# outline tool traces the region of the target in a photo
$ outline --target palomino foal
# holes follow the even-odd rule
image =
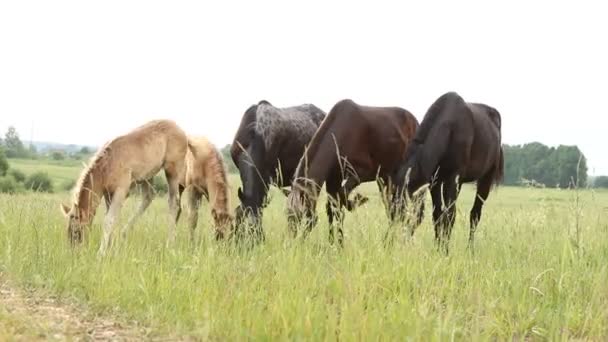
[[[71,208],[62,203],[61,208],[68,221],[68,237],[72,243],[81,242],[85,228],[91,224],[102,196],[108,209],[103,224],[103,236],[98,253],[103,256],[111,243],[114,222],[119,215],[123,203],[128,194],[131,184],[135,182],[141,183],[143,192],[142,203],[125,228],[125,232],[150,204],[152,198],[150,184],[145,181],[150,179],[162,169],[165,171],[169,192],[169,209],[170,217],[168,239],[170,245],[175,239],[176,223],[179,207],[179,182],[183,177],[185,156],[188,149],[188,140],[186,134],[175,122],[168,120],[155,120],[147,123],[126,134],[109,141],[99,150],[82,173],[74,191],[74,197]]]
[[[226,172],[221,155],[215,146],[203,137],[189,137],[189,149],[186,156],[186,168],[184,185],[186,204],[189,208],[188,215],[188,222],[190,229],[192,242],[195,241],[195,231],[198,220],[198,211],[203,195],[209,200],[211,208],[211,212],[215,225],[216,239],[224,238],[230,232],[228,231],[233,221],[233,217],[229,211],[229,188]]]

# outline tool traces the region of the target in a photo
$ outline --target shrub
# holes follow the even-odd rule
[[[65,158],[65,153],[62,151],[53,151],[51,154],[51,158],[54,160],[64,160]]]
[[[7,173],[11,176],[18,182],[21,183],[25,182],[26,178],[26,177],[25,173],[18,169],[9,169],[11,170]]]
[[[166,194],[168,191],[168,185],[165,176],[158,174],[153,178],[153,182],[152,184],[154,191],[158,194]]]
[[[4,148],[0,147],[0,176],[5,176],[9,168],[8,159],[7,161],[6,154]]]
[[[3,176],[5,177],[0,177],[0,193],[5,193],[12,194],[25,192],[24,191],[23,185],[18,182],[11,176]]]
[[[74,188],[76,184],[76,180],[66,180],[68,181],[64,181],[61,186],[61,189],[65,191],[70,191]]]
[[[46,172],[37,172],[30,175],[26,180],[24,185],[26,189],[34,191],[42,192],[46,192],[53,193],[53,185],[51,179]]]

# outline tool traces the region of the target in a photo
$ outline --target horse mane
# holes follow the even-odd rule
[[[211,161],[211,170],[213,170],[215,178],[214,184],[218,187],[217,195],[221,194],[221,198],[222,204],[225,204],[225,208],[228,209],[229,205],[229,185],[227,179],[227,173],[226,168],[221,155],[216,147],[212,148],[214,157]],[[217,196],[218,199],[220,196]]]
[[[434,126],[436,122],[442,114],[447,104],[448,104],[452,101],[460,101],[464,104],[464,101],[460,95],[455,92],[448,92],[443,95],[436,100],[429,108],[418,128],[415,135],[414,142],[420,144],[425,142],[431,130]]]
[[[102,163],[104,162],[110,151],[110,146],[114,139],[105,144],[91,157],[87,166],[83,170],[80,175],[77,181],[73,191],[73,202],[75,206],[79,206],[80,202],[80,194],[85,186],[88,186],[87,183],[91,182],[91,178],[93,171],[97,170],[99,167],[103,167]]]
[[[207,141],[207,145],[210,153],[205,168],[212,178],[207,180],[207,184],[212,185],[215,191],[215,195],[214,202],[218,203],[222,208],[228,211],[229,205],[229,184],[227,180],[227,173],[222,156],[218,149],[214,145]],[[197,154],[196,147],[191,146],[191,149],[195,155]]]

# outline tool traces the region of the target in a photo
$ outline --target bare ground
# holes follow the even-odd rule
[[[140,341],[144,340],[165,341],[192,340],[184,337],[166,337],[152,336],[151,331],[136,322],[123,322],[107,317],[103,317],[95,314],[78,304],[60,300],[52,296],[46,295],[34,290],[21,289],[11,285],[0,272],[0,341]]]

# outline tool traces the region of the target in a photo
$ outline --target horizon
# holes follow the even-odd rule
[[[263,98],[279,108],[310,102],[327,112],[340,100],[348,97],[361,104],[375,106],[398,106],[409,110],[420,122],[432,102],[446,91],[457,91],[467,102],[483,102],[501,112],[503,143],[513,146],[537,141],[548,146],[577,145],[587,158],[589,175],[608,175],[608,161],[601,143],[604,137],[603,92],[608,74],[608,49],[599,43],[608,29],[608,23],[602,20],[602,4],[569,5],[543,1],[532,3],[521,1],[497,4],[475,1],[455,4],[438,2],[366,4],[313,1],[302,4],[288,4],[278,1],[202,4],[197,2],[166,5],[157,3],[108,1],[100,4],[65,1],[50,3],[39,1],[36,6],[21,2],[0,4],[0,90],[0,131],[14,125],[25,144],[31,140],[97,146],[154,118],[174,119],[189,134],[206,136],[220,148],[231,143],[244,111]]]

